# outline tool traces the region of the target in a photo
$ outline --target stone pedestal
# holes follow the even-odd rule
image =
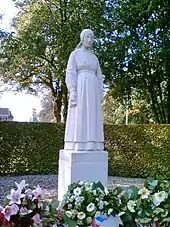
[[[107,186],[108,176],[108,153],[104,151],[80,151],[64,150],[60,150],[59,167],[58,189],[58,200],[62,202],[63,195],[67,192],[67,188],[71,183],[83,180],[98,182],[99,181],[105,186]]]

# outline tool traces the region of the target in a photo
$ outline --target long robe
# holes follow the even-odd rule
[[[78,48],[72,52],[69,58],[67,66],[66,75],[66,81],[67,87],[69,91],[76,91],[77,97],[77,105],[72,108],[69,104],[68,111],[65,133],[65,144],[64,149],[75,150],[91,150],[95,151],[99,150],[103,150],[104,138],[103,128],[102,113],[101,103],[103,98],[103,80],[102,75],[97,57],[90,51],[85,50],[82,48]]]

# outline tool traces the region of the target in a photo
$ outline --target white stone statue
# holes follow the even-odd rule
[[[103,79],[100,67],[98,60],[96,56],[92,51],[92,46],[94,39],[94,34],[92,30],[88,29],[85,29],[81,32],[80,37],[81,41],[76,48],[71,54],[68,61],[66,73],[66,82],[68,90],[70,95],[68,111],[65,133],[65,143],[64,150],[91,151],[89,150],[95,151],[104,150],[104,135],[103,131],[102,110],[101,105],[103,97]]]

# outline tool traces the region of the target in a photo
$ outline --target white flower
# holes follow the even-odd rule
[[[75,209],[73,209],[72,212],[73,215],[77,215],[78,213],[79,212]]]
[[[104,201],[104,205],[106,206],[110,204],[106,201]]]
[[[130,211],[130,212],[134,213],[136,211],[134,209],[136,205],[135,201],[131,200],[129,202],[128,200],[127,206]]]
[[[86,208],[88,212],[90,212],[94,211],[95,207],[94,203],[90,203]]]
[[[25,180],[23,180],[18,184],[16,181],[15,184],[19,190],[20,189],[22,192],[22,189],[29,185],[30,184],[25,184]]]
[[[87,181],[85,181],[84,184],[85,188],[90,186],[90,183]]]
[[[90,183],[86,181],[84,184],[85,188],[86,191],[91,192],[92,192],[93,184],[94,183]]]
[[[118,215],[119,217],[123,215],[124,214],[126,213],[124,212],[120,212]]]
[[[79,196],[81,193],[81,189],[82,188],[78,187],[74,189],[73,192],[75,196]]]
[[[81,220],[77,220],[77,226],[75,227],[79,226],[78,227],[83,225],[83,221]]]
[[[33,195],[32,194],[32,190],[31,189],[27,189],[25,192],[26,196],[28,196],[29,199],[32,199]]]
[[[99,209],[102,210],[104,206],[104,203],[101,199],[98,203]]]
[[[80,198],[80,202],[83,202],[85,199],[82,195]]]
[[[79,197],[79,196],[75,198],[76,203],[82,203],[84,201],[84,197],[83,196]]]
[[[69,218],[73,217],[72,216],[72,212],[70,211],[66,211],[66,216]]]
[[[37,214],[33,216],[32,219],[34,220],[35,224],[40,224],[41,221],[40,216],[41,215]]]
[[[68,209],[71,209],[72,208],[72,204],[68,204]]]
[[[21,207],[20,212],[21,215],[26,215],[32,212],[32,210],[29,210],[25,207]]]
[[[154,206],[159,206],[161,202],[163,202],[167,197],[167,193],[165,191],[161,191],[159,192],[154,194],[153,197],[153,203],[156,205]]]
[[[138,193],[140,196],[141,194],[141,199],[147,199],[150,194],[150,191],[144,187],[145,188],[140,189]]]
[[[98,210],[95,214],[95,218],[99,217],[101,214],[100,210],[99,212]]]
[[[72,195],[69,199],[70,202],[73,202],[75,198],[76,197]]]
[[[56,224],[52,225],[52,227],[59,227],[57,226],[59,225]]]
[[[39,185],[35,188],[36,189],[32,191],[33,196],[32,200],[33,200],[37,199],[43,195],[43,191]]]
[[[1,206],[0,207],[0,212],[2,212],[4,208]]]
[[[16,203],[17,204],[21,204],[21,198],[25,197],[25,194],[22,194],[20,189],[17,189],[16,191],[13,189],[11,189],[11,194],[6,197],[10,200],[9,205]]]
[[[87,215],[83,212],[78,212],[77,217],[79,220],[83,220],[86,216]]]
[[[97,194],[96,190],[93,190],[92,192],[95,197]]]
[[[84,181],[81,181],[78,183],[81,187],[84,183]]]
[[[109,209],[107,214],[108,214],[109,217],[113,211],[113,209],[111,208]]]

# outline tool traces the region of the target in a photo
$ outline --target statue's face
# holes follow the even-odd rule
[[[90,32],[86,32],[83,39],[82,44],[85,48],[89,48],[93,46],[92,45],[94,41],[94,37],[93,33],[89,31]]]

